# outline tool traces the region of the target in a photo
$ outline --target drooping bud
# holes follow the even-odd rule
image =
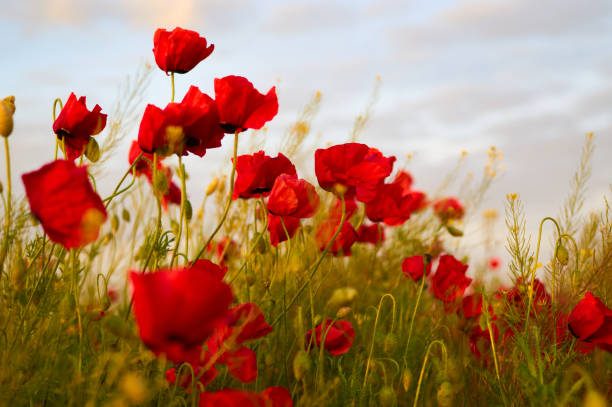
[[[395,393],[392,387],[387,385],[383,386],[379,393],[379,401],[381,406],[384,407],[389,407],[394,406],[397,398]]]
[[[440,386],[437,392],[436,397],[439,407],[451,407],[453,404],[453,400],[454,396],[452,388],[451,383],[445,380]]]
[[[410,370],[406,368],[403,372],[401,380],[402,380],[402,386],[405,392],[408,392],[412,383],[412,374]]]
[[[569,254],[567,249],[560,243],[557,248],[556,253],[556,257],[557,261],[564,266],[568,264],[569,260]]]
[[[463,231],[451,225],[448,225],[447,223],[446,228],[450,235],[454,236],[455,237],[459,237],[463,236]]]
[[[185,217],[188,221],[192,219],[193,213],[193,211],[191,203],[189,200],[186,200],[185,203]]]
[[[85,149],[85,156],[92,162],[96,162],[99,160],[100,156],[100,149],[98,144],[95,138],[92,137],[91,136]]]
[[[130,213],[127,209],[124,208],[122,211],[122,218],[124,221],[129,223],[131,218]]]
[[[213,194],[217,188],[219,183],[219,180],[216,176],[209,184],[206,190],[206,196],[209,196]]]
[[[110,226],[111,224],[111,228],[115,234],[118,230],[119,226],[119,217],[115,214],[114,214],[111,219]]]

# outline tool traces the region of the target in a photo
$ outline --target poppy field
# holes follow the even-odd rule
[[[526,209],[519,195],[509,190],[502,214],[479,207],[501,164],[502,153],[492,146],[481,182],[461,195],[447,194],[447,186],[461,181],[441,175],[441,187],[418,184],[419,174],[407,171],[398,156],[354,140],[310,149],[305,140],[320,94],[316,95],[284,137],[278,153],[257,149],[237,154],[276,117],[281,102],[275,88],[234,75],[214,79],[214,94],[208,95],[190,81],[189,72],[206,63],[216,47],[195,31],[178,28],[154,32],[152,74],[167,77],[169,100],[166,106],[146,105],[139,111],[136,137],[126,152],[116,147],[121,121],[89,96],[68,93],[50,106],[48,163],[23,174],[11,174],[11,147],[19,141],[20,123],[12,117],[19,106],[19,94],[0,100],[0,134],[5,145],[0,253],[0,406],[230,406],[277,407],[304,406],[607,406],[612,398],[612,223],[609,203],[603,199],[599,211],[581,217],[595,136],[588,134],[564,203],[541,220],[536,237],[527,234]],[[190,192],[185,180],[198,178],[183,158],[191,155],[205,161],[209,149],[225,149],[231,158],[231,171]],[[504,257],[487,252],[487,243],[465,244],[468,218],[480,217],[485,227],[498,215],[505,222]],[[123,174],[110,193],[98,190],[100,170],[111,156],[123,156]],[[175,92],[175,80],[190,84],[184,96]],[[314,175],[300,167],[304,161],[314,165]],[[24,195],[15,194],[15,182],[23,185]],[[205,196],[200,203],[189,196]]]

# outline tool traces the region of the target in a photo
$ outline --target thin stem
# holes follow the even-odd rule
[[[344,196],[341,196],[342,209],[340,222],[334,234],[315,263],[311,271],[307,282],[304,283],[298,290],[286,308],[285,312],[295,303],[301,294],[304,290],[311,282],[323,259],[324,259],[340,232],[344,223],[346,215],[346,206]],[[271,325],[273,326],[277,324],[284,315],[284,312],[274,320]]]
[[[180,213],[179,226],[172,258],[171,261],[170,267],[173,267],[178,254],[182,232],[183,227],[183,223],[185,215],[186,195],[185,170],[184,166],[182,163],[182,159],[181,155],[178,155],[181,185],[181,196]]]
[[[422,295],[424,288],[425,282],[425,278],[428,264],[426,262],[425,257],[423,257],[424,267],[423,275],[421,278],[421,284],[420,284],[416,302],[413,311],[409,328],[409,332],[408,337],[405,348],[403,359],[405,361],[407,354],[412,334],[418,308]]]
[[[426,351],[426,354],[422,366],[419,377],[413,406],[416,407],[418,401],[420,390],[422,383],[424,374],[429,356],[431,349],[433,345],[438,344],[442,347],[444,360],[445,360],[445,368],[444,372],[446,376],[448,365],[447,352],[446,348],[444,344],[441,340],[435,340],[431,342]]]
[[[171,96],[171,103],[173,103],[175,98],[175,88],[174,77],[174,73],[173,71],[170,75],[171,81],[171,87],[172,91]]]
[[[533,299],[533,290],[535,279],[536,272],[538,267],[538,261],[540,249],[542,232],[543,225],[546,220],[549,220],[554,223],[557,229],[558,235],[561,234],[559,226],[555,219],[549,217],[545,217],[541,222],[539,227],[539,231],[534,264],[532,269],[530,282],[528,288],[528,306],[526,312],[525,332],[527,332],[529,323],[529,317]]]
[[[372,339],[369,353],[368,358],[366,362],[366,369],[363,382],[362,389],[365,389],[370,368],[370,363],[372,356],[375,342],[375,338],[376,330],[378,324],[380,312],[384,299],[388,296],[391,300],[393,305],[393,309],[391,327],[391,332],[393,332],[394,323],[395,319],[396,307],[396,301],[394,297],[390,294],[386,292],[381,298],[377,309],[375,321],[372,333]]]
[[[199,259],[212,240],[221,228],[227,217],[231,204],[233,200],[232,198],[234,189],[234,183],[236,170],[236,166],[238,145],[238,137],[239,131],[237,130],[234,135],[233,163],[230,178],[230,189],[226,205],[221,219],[215,228],[212,234],[201,248],[196,255],[193,260],[194,262]]]
[[[11,164],[10,163],[10,152],[8,140],[8,137],[3,137],[4,142],[6,165],[7,186],[6,195],[5,220],[5,230],[0,257],[0,267],[2,267],[8,252],[9,246],[9,238],[11,222],[12,200]]]
[[[134,170],[136,165],[142,158],[144,154],[142,151],[137,158],[133,162],[127,170],[115,188],[112,194],[108,197],[104,199],[105,207],[108,207],[110,203],[114,198],[127,190],[127,188],[131,187],[135,181],[135,172]],[[127,177],[130,172],[134,173],[133,174],[133,180],[131,184],[125,189],[118,191],[124,181]]]

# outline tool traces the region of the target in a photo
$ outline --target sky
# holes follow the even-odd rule
[[[275,154],[281,136],[317,90],[323,94],[320,110],[312,124],[312,134],[320,134],[321,144],[346,142],[355,120],[371,103],[374,89],[379,86],[367,125],[358,140],[393,155],[414,174],[416,188],[433,192],[464,151],[468,152],[459,179],[468,173],[481,174],[491,145],[503,151],[503,167],[488,194],[484,206],[496,208],[502,213],[506,193],[518,193],[525,203],[529,231],[535,231],[541,217],[557,214],[568,192],[568,182],[575,170],[586,132],[594,132],[596,148],[585,210],[602,208],[604,194],[610,198],[612,138],[612,3],[608,0],[446,0],[311,1],[237,0],[0,0],[1,91],[16,96],[15,129],[11,139],[15,177],[52,159],[53,139],[51,106],[56,97],[66,100],[70,92],[87,96],[88,107],[100,103],[105,113],[113,113],[122,86],[148,62],[152,64],[149,84],[136,111],[140,114],[148,102],[162,107],[170,100],[169,78],[153,64],[152,43],[154,29],[180,27],[196,30],[216,46],[211,56],[186,75],[176,75],[177,95],[180,99],[192,83],[213,95],[213,78],[234,74],[245,76],[262,92],[276,85],[280,103],[279,115],[267,126],[265,150]],[[210,150],[204,158],[191,157],[185,160],[191,175],[187,188],[196,201],[221,166],[227,167],[232,143],[229,136],[220,149]],[[137,134],[137,122],[110,162],[100,189],[111,188],[126,168],[129,143]],[[459,185],[451,185],[448,193],[455,193]]]

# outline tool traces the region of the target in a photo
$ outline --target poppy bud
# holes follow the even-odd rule
[[[102,245],[104,245],[104,246],[110,243],[112,239],[112,233],[107,233],[102,239]]]
[[[126,209],[124,208],[122,211],[122,219],[126,222],[130,222],[131,216],[130,217],[130,212]]]
[[[346,306],[350,306],[354,301],[358,294],[357,290],[351,287],[345,287],[334,290],[331,297],[328,302],[330,306],[334,308],[338,308]]]
[[[0,104],[0,136],[5,137],[9,137],[13,130],[13,110],[11,110],[10,105],[3,100]]]
[[[209,184],[206,190],[206,196],[208,196],[214,193],[217,188],[219,183],[219,180],[216,176]]]
[[[459,237],[463,236],[463,231],[450,225],[446,225],[446,228],[450,235],[454,236],[455,237]]]
[[[592,389],[587,391],[582,406],[585,407],[604,407],[608,405],[604,397],[600,393]]]
[[[171,220],[170,224],[171,228],[171,229],[175,235],[178,233],[179,226],[177,222],[175,220]]]
[[[568,264],[569,258],[569,254],[567,249],[561,244],[559,244],[556,251],[556,257],[557,261],[564,266]]]
[[[381,389],[379,393],[379,397],[380,405],[383,407],[389,407],[394,406],[397,398],[395,393],[392,387],[387,385]]]
[[[85,149],[85,156],[92,162],[96,162],[99,160],[100,156],[100,151],[99,146],[95,138],[91,137],[88,142]]]
[[[221,175],[223,176],[219,179],[216,191],[219,195],[223,195],[224,191],[225,193],[226,183],[226,175]]]
[[[118,230],[119,226],[119,219],[117,215],[115,214],[114,214],[111,219],[110,226],[111,224],[111,228],[115,234]]]
[[[405,369],[402,374],[402,386],[405,392],[407,392],[410,388],[412,381],[412,374],[410,370],[409,369]]]
[[[187,220],[191,220],[193,215],[193,211],[191,203],[189,200],[186,200],[185,203],[185,217]]]
[[[294,375],[297,381],[301,381],[307,374],[311,368],[311,362],[306,350],[300,349],[296,355],[293,361],[293,369]]]
[[[11,115],[13,115],[14,114],[16,109],[15,106],[15,97],[13,96],[8,96],[3,99],[2,102],[4,105],[8,110]]]
[[[168,180],[166,176],[163,172],[159,171],[158,170],[155,174],[154,183],[155,190],[163,195],[167,194],[169,190],[169,185]]]
[[[453,396],[454,396],[451,384],[447,380],[440,385],[440,386],[437,392],[436,397],[439,407],[449,407],[453,405]]]
[[[394,334],[390,333],[389,333],[384,337],[383,342],[383,351],[387,354],[388,354],[392,353],[395,349],[397,345],[397,338]]]

